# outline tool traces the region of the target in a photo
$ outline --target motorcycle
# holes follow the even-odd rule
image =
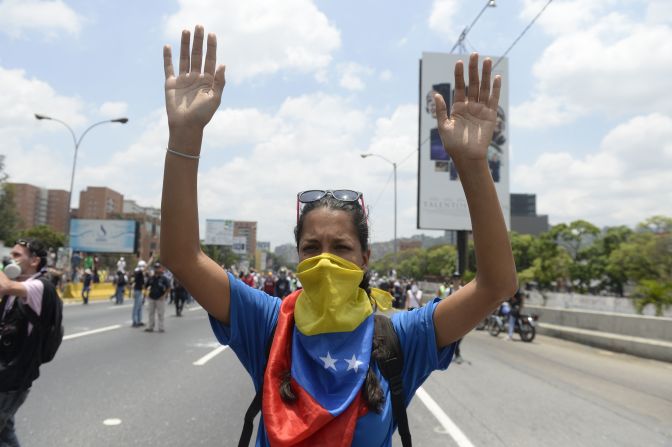
[[[524,314],[519,314],[516,318],[514,324],[514,332],[519,334],[523,342],[532,342],[536,335],[536,330],[538,315],[534,314],[530,315]],[[508,324],[508,315],[505,316],[495,313],[489,316],[488,329],[490,335],[497,337],[499,333],[505,331]]]

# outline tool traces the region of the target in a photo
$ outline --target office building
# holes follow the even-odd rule
[[[511,225],[511,231],[523,234],[538,235],[549,230],[549,226],[548,219],[548,215],[536,215],[536,194],[528,194],[510,193]]]

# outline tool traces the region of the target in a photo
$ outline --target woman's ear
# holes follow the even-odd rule
[[[363,262],[362,269],[365,270],[368,268],[369,261],[370,257],[371,251],[372,250],[368,249],[363,253]]]

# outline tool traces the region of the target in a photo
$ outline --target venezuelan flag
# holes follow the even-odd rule
[[[291,446],[302,445],[347,446],[351,445],[357,418],[368,412],[361,391],[369,366],[373,333],[373,314],[366,318],[353,332],[337,332],[309,335],[302,334],[294,325],[293,316],[294,306],[300,290],[285,299],[281,307],[278,323],[265,374],[262,407],[267,434],[273,446]],[[288,404],[281,399],[279,391],[280,384],[287,372],[291,372],[291,385],[297,400]]]

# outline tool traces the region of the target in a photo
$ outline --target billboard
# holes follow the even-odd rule
[[[205,245],[225,245],[229,246],[233,245],[233,238],[234,220],[206,219],[206,228]]]
[[[465,81],[468,85],[467,75],[469,55],[456,55],[432,52],[423,54],[420,63],[419,103],[418,200],[417,229],[454,230],[471,230],[471,226],[466,199],[457,171],[449,156],[445,152],[438,132],[433,94],[437,92],[443,96],[450,110],[454,94],[454,65],[459,60],[465,61]],[[502,84],[496,128],[488,152],[488,162],[507,227],[510,227],[509,169],[508,100],[508,60],[503,58],[491,76],[498,74],[502,76]],[[478,61],[480,66],[485,56]],[[491,57],[495,62],[500,58]]]
[[[135,220],[110,220],[88,219],[71,219],[70,226],[70,246],[75,251],[79,251],[99,253],[136,253],[137,228],[138,224]]]
[[[247,254],[247,237],[243,236],[235,236],[237,237],[233,237],[232,248],[233,253],[243,255],[243,254]]]

